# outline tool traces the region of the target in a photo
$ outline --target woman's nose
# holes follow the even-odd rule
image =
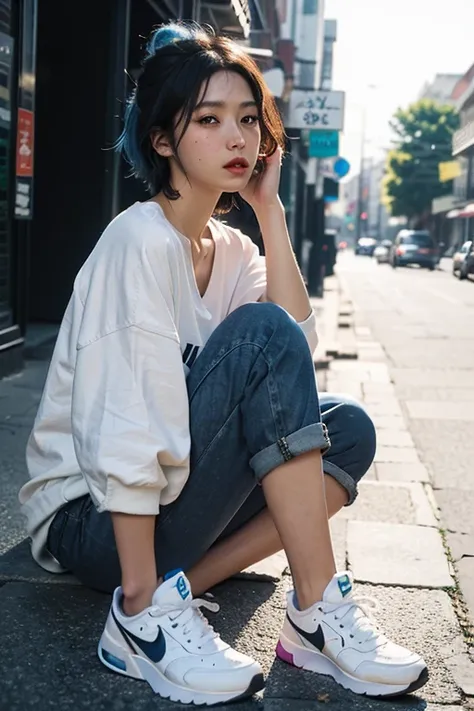
[[[239,127],[235,126],[231,132],[229,139],[229,148],[243,148],[245,145],[245,139],[242,132]]]

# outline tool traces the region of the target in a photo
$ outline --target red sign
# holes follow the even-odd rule
[[[18,112],[17,143],[16,158],[16,175],[19,177],[33,177],[34,138],[34,116],[33,112],[19,107]]]

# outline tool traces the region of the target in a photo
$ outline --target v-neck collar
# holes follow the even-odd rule
[[[190,240],[183,234],[169,221],[160,205],[155,200],[151,200],[144,204],[155,205],[164,219],[179,239],[180,243],[183,245],[186,259],[186,264],[193,288],[195,300],[198,307],[199,311],[210,318],[212,316],[205,305],[206,299],[209,295],[215,279],[216,267],[220,252],[219,244],[220,242],[220,232],[216,225],[216,221],[212,218],[209,220],[208,225],[214,244],[214,248],[213,263],[208,283],[204,294],[201,296],[197,283],[192,258],[192,252]]]

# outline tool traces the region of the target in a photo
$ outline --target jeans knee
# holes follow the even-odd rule
[[[298,351],[304,345],[303,352],[308,350],[306,338],[301,328],[295,319],[282,307],[276,304],[268,302],[258,302],[243,305],[230,314],[229,319],[235,319],[236,323],[234,327],[236,331],[257,332],[266,335],[268,339],[277,336],[280,348],[295,347]]]
[[[347,424],[351,432],[351,438],[353,442],[354,455],[359,465],[361,473],[360,479],[369,468],[374,460],[376,449],[376,432],[374,424],[371,418],[365,409],[355,401],[349,401],[343,405],[347,419]]]
[[[238,307],[233,313],[236,318],[245,319],[249,319],[254,323],[259,321],[265,323],[290,323],[295,321],[282,306],[269,302],[251,302]]]
[[[366,410],[356,401],[343,395],[330,395],[332,408],[325,412],[323,419],[327,424],[332,445],[328,455],[329,460],[332,460],[349,474],[357,483],[369,469],[375,456],[376,446],[376,431],[372,420]]]

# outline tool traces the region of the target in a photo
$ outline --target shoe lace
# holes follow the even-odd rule
[[[172,624],[172,628],[176,630],[180,630],[188,643],[190,643],[192,638],[199,640],[198,648],[199,649],[208,642],[216,639],[219,635],[208,621],[201,611],[202,607],[216,613],[220,610],[219,604],[212,602],[208,599],[196,598],[182,604],[184,606],[178,610],[168,612],[168,617]],[[150,609],[150,616],[163,616],[163,610],[158,607],[154,607]],[[213,596],[207,595],[208,598]]]
[[[325,605],[325,612],[334,613],[334,619],[339,622],[341,628],[348,627],[350,638],[355,639],[360,645],[376,638],[381,639],[383,637],[377,624],[374,619],[373,615],[378,609],[378,603],[372,598],[368,596],[359,596],[353,597],[344,604],[330,605]]]

